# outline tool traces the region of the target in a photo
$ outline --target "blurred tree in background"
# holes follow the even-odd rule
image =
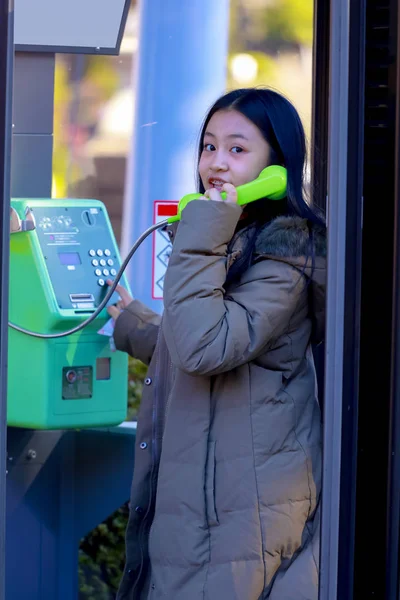
[[[268,41],[268,45],[275,43],[278,48],[290,44],[297,47],[304,46],[311,46],[313,39],[313,3],[305,0],[276,0],[264,9],[261,21],[263,25],[263,39]]]
[[[312,75],[313,7],[313,0],[231,0],[230,34],[227,85],[228,89],[252,86],[264,86],[272,88],[282,93],[295,103],[304,124],[307,136],[311,133]]]
[[[140,403],[142,393],[143,385],[147,370],[147,366],[140,361],[129,357],[128,382],[128,420],[132,420],[136,419]]]
[[[313,2],[309,0],[231,0],[230,47],[230,52],[241,52],[251,50],[260,50],[272,56],[282,51],[297,50],[302,46],[311,46],[313,38]]]
[[[124,566],[125,550],[125,532],[129,511],[126,503],[81,541],[79,553],[79,598],[87,600],[114,600]]]

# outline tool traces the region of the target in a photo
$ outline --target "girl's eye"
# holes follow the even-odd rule
[[[236,146],[231,149],[233,151],[231,152],[238,153],[243,152],[243,149],[241,147],[237,146]]]
[[[213,151],[215,150],[215,146],[213,144],[209,143],[208,144],[204,144],[203,149],[206,151]]]

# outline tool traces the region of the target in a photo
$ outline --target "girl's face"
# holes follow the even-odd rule
[[[199,163],[199,174],[205,190],[216,187],[220,192],[224,183],[231,183],[236,187],[256,179],[262,170],[269,165],[271,149],[258,128],[248,119],[237,110],[219,110],[213,115],[208,124],[204,135],[203,148]]]

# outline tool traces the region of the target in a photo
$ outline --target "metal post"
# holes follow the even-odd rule
[[[12,78],[13,56],[13,0],[0,0],[0,7],[0,259],[1,263],[0,274],[0,600],[5,600],[5,548],[6,526],[5,512],[6,508],[6,436],[7,398],[7,347],[8,315],[8,288],[9,254],[10,193],[10,170],[12,115]]]
[[[342,419],[345,299],[345,277],[347,186],[348,107],[349,41],[349,20],[350,0],[336,0],[331,3],[330,70],[329,159],[328,186],[328,214],[329,218],[328,255],[328,284],[326,310],[327,314],[325,380],[323,493],[322,500],[321,561],[320,586],[320,600],[336,600],[338,568],[341,460],[341,435]]]
[[[127,172],[127,183],[124,204],[122,239],[122,252],[125,256],[131,244],[153,221],[153,203],[157,200],[178,200],[187,193],[196,191],[195,170],[196,142],[202,121],[208,108],[225,89],[229,20],[229,0],[193,0],[189,3],[178,0],[142,0],[140,4],[139,33],[139,47],[135,91],[136,99],[135,120],[131,151]],[[152,299],[152,244],[150,239],[135,255],[128,272],[128,278],[134,295],[158,312],[162,312],[162,301]]]

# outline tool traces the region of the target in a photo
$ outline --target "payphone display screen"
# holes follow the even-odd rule
[[[62,252],[57,254],[62,265],[77,265],[82,264],[81,257],[80,259],[80,254],[76,252],[73,253],[69,252]]]
[[[93,206],[92,208],[43,206],[35,207],[33,211],[36,219],[36,230],[41,249],[59,308],[64,309],[95,309],[104,298],[107,288],[106,280],[115,276],[120,266],[114,242],[104,212],[102,208]]]

